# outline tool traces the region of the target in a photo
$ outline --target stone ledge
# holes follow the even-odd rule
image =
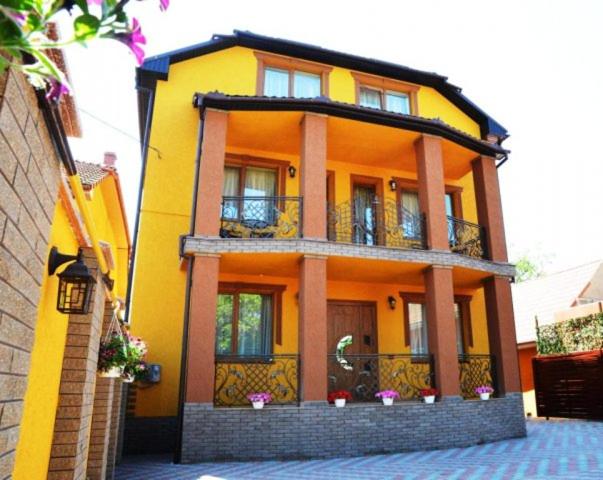
[[[467,268],[491,273],[496,275],[510,277],[515,276],[515,267],[511,264],[494,262],[446,251],[436,250],[423,250],[403,249],[330,242],[321,240],[305,239],[276,240],[272,239],[226,239],[215,237],[188,236],[183,238],[182,254],[186,256],[205,255],[212,255],[228,253],[296,253],[304,255],[316,255],[388,260],[396,262],[405,262]]]
[[[419,450],[463,447],[505,439],[526,436],[522,395],[516,393],[486,401],[468,401],[438,402],[429,405],[418,402],[400,402],[389,408],[378,403],[350,405],[339,409],[332,406],[269,408],[258,411],[246,408],[221,408],[207,409],[206,405],[186,404],[184,410],[182,449],[182,461],[186,463],[221,460],[261,460],[345,457]]]

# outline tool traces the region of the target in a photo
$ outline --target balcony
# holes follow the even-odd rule
[[[477,224],[450,216],[448,216],[448,237],[451,251],[457,253],[477,258],[487,258],[485,236],[485,231],[483,227]]]
[[[372,246],[377,245],[395,248],[418,249],[426,249],[425,238],[424,216],[412,213],[404,208],[400,208],[397,202],[387,199],[383,203],[376,197],[370,205],[365,205],[352,200],[333,206],[328,206],[328,241],[366,245]]]
[[[279,239],[296,239],[302,237],[302,197],[296,197],[276,196],[272,197],[228,196],[222,199],[220,235],[223,238],[256,238]]]

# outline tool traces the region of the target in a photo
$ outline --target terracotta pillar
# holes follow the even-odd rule
[[[300,265],[299,300],[299,349],[301,364],[301,371],[299,376],[301,380],[301,401],[306,402],[326,402],[327,394],[327,307],[326,286],[327,262],[326,257],[305,255],[302,259]]]
[[[214,363],[215,359],[216,316],[217,306],[219,268],[220,256],[212,255],[194,257],[194,263],[192,273],[192,278],[188,335],[188,352],[186,364],[186,403],[213,403],[215,367]]]
[[[227,112],[210,109],[205,110],[203,125],[203,135],[199,170],[195,222],[195,235],[212,236],[218,236],[220,227],[221,205],[224,174],[224,165],[228,116]]]
[[[421,212],[425,215],[427,240],[428,249],[449,250],[448,231],[448,225],[445,207],[445,190],[441,138],[428,135],[423,135],[414,143],[418,176],[418,193]]]
[[[429,351],[434,357],[434,361],[436,385],[442,397],[460,396],[458,357],[456,337],[456,329],[454,313],[454,298],[452,272],[451,267],[433,265],[425,270],[424,274],[426,294],[426,313],[428,329],[428,337]]]
[[[486,232],[487,253],[489,258],[494,261],[507,262],[507,253],[498,175],[494,158],[481,156],[476,159],[472,162],[474,184],[479,224],[485,228]]]
[[[327,116],[321,115],[306,113],[301,123],[301,138],[300,193],[303,198],[303,238],[326,239],[327,230],[326,225],[326,210],[327,206],[326,187],[326,157],[327,135]]]
[[[495,356],[498,394],[502,395],[509,393],[521,391],[519,369],[511,287],[509,278],[494,276],[484,280],[484,288],[486,307],[490,353]]]

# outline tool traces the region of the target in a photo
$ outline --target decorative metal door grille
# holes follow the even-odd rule
[[[478,386],[487,385],[493,387],[495,396],[497,387],[496,382],[495,358],[491,355],[459,355],[459,368],[461,395],[466,399],[480,397],[475,391]]]
[[[377,391],[390,389],[399,392],[401,400],[412,400],[420,398],[419,391],[434,385],[434,379],[433,360],[431,355],[387,354],[362,355],[332,354],[328,356],[328,391],[341,390],[348,390],[356,402],[374,402]]]
[[[451,251],[470,256],[480,258],[486,258],[486,253],[485,230],[482,226],[460,219],[454,217],[448,216],[448,236]]]
[[[215,362],[215,373],[214,406],[243,406],[251,404],[246,397],[249,393],[270,392],[273,398],[271,404],[295,404],[299,402],[298,389],[299,356],[295,354],[277,354],[273,355],[257,355],[249,356],[231,355],[217,356]]]
[[[397,248],[425,249],[425,231],[423,215],[414,214],[405,208],[400,208],[396,201],[387,198],[384,203],[376,196],[371,206],[370,215],[359,215],[358,210],[361,206],[353,200],[334,205],[328,205],[328,236],[330,241],[370,245],[378,245]]]
[[[220,237],[225,238],[260,238],[281,239],[302,238],[302,197],[253,197],[229,196],[222,199],[222,207]]]

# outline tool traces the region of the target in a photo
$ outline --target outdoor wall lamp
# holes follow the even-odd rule
[[[395,297],[390,295],[387,299],[390,309],[394,310],[396,308],[396,304],[397,302]]]
[[[393,178],[391,178],[388,183],[391,191],[396,191],[397,189],[397,183],[395,179]]]
[[[89,313],[90,309],[90,304],[96,280],[82,260],[83,253],[81,248],[78,249],[77,255],[67,255],[59,253],[57,247],[52,247],[48,259],[48,275],[54,275],[57,269],[62,265],[69,262],[74,262],[67,266],[62,272],[57,275],[59,279],[59,285],[57,301],[57,310],[63,313],[80,315]]]
[[[291,165],[288,167],[288,171],[290,178],[295,178],[297,170],[293,165]]]

